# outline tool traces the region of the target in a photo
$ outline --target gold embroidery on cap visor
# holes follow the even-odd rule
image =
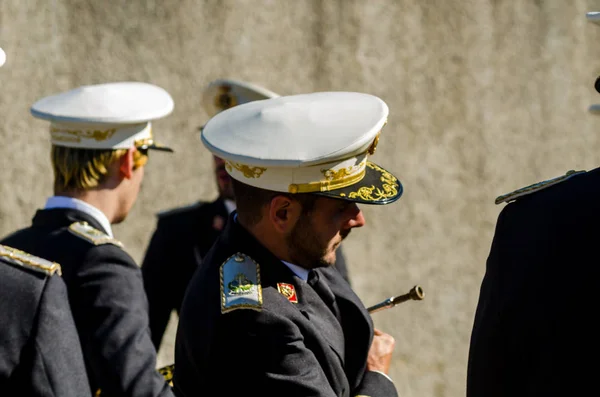
[[[363,185],[349,191],[337,192],[338,197],[368,204],[387,204],[396,201],[402,194],[403,190],[400,181],[393,175],[384,169],[373,163],[369,162],[366,165],[370,170],[363,181]],[[336,192],[331,192],[331,194],[324,194],[333,198]]]

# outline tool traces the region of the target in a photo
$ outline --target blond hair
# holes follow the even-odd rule
[[[115,150],[105,149],[88,149],[72,148],[52,145],[51,157],[54,175],[54,184],[55,190],[86,190],[94,188],[103,183],[108,174],[110,165],[127,153],[127,149],[119,149]],[[147,161],[147,156],[136,150],[134,153],[134,169],[143,166]]]

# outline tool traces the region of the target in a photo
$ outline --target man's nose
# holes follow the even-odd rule
[[[354,204],[352,210],[352,214],[348,222],[348,228],[352,228],[361,227],[365,225],[366,221],[362,212],[358,205]]]

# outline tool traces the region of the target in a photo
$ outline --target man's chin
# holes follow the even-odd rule
[[[335,249],[329,253],[321,258],[320,263],[322,268],[323,267],[330,267],[335,265],[336,261],[336,253]]]

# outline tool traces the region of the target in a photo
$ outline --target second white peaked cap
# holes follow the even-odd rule
[[[370,204],[386,204],[397,200],[402,193],[402,185],[392,174],[367,160],[375,151],[381,131],[387,120],[388,106],[380,98],[367,94],[351,92],[323,92],[317,93],[287,96],[252,102],[231,108],[216,115],[207,123],[202,132],[202,141],[209,151],[226,161],[226,171],[235,179],[249,185],[268,190],[289,193],[311,193]]]
[[[209,116],[212,117],[222,111],[235,106],[258,100],[268,99],[278,97],[279,95],[267,89],[255,84],[231,79],[218,79],[209,83],[202,93],[202,102],[205,109]]]
[[[115,82],[109,83],[83,86],[69,91],[46,97],[33,104],[30,110],[34,117],[50,121],[51,141],[52,145],[86,149],[127,149],[134,146],[167,151],[173,151],[169,148],[155,143],[153,139],[151,121],[167,116],[173,111],[174,103],[169,93],[160,87],[142,82]]]

